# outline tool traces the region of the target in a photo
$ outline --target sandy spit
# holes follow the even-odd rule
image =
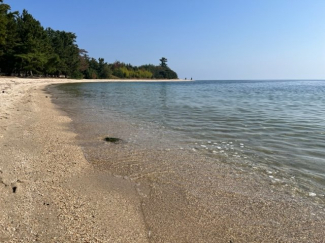
[[[68,130],[70,119],[56,110],[50,99],[43,90],[46,85],[58,83],[84,82],[80,80],[0,78],[0,196],[0,242],[148,242],[148,235],[134,187],[126,180],[98,172],[87,162],[80,148],[74,144],[75,134]],[[118,193],[121,185],[127,193]],[[98,80],[87,80],[87,82],[98,82]],[[122,80],[105,80],[105,82]],[[103,182],[107,186],[102,186]]]

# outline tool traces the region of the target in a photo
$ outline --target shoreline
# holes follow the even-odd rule
[[[59,78],[43,77],[45,78],[39,77],[34,77],[36,78],[30,77],[26,77],[6,76],[0,76],[0,80],[3,79],[27,80],[39,80],[44,82],[48,81],[62,83],[60,82],[67,83],[74,83],[83,82],[87,83],[88,81],[91,82],[187,82],[196,81],[193,79],[194,80],[188,79],[75,79],[63,78]]]
[[[71,80],[40,80],[14,79],[0,79],[0,146],[2,150],[0,154],[0,212],[0,242],[102,242],[112,241],[129,242],[147,242],[147,234],[142,217],[139,203],[136,198],[133,186],[122,178],[117,178],[94,170],[85,158],[81,148],[75,144],[76,134],[68,130],[71,119],[58,110],[44,91],[46,85],[60,82],[65,83]],[[123,184],[127,193],[121,194],[118,188]],[[102,183],[110,183],[110,189],[105,188]]]
[[[209,164],[191,164],[191,168],[185,163],[187,170],[181,174],[175,174],[173,161],[167,161],[165,155],[169,155],[176,160],[182,161],[181,155],[175,150],[157,157],[155,151],[145,151],[138,159],[144,163],[151,155],[151,160],[163,161],[161,171],[167,170],[168,174],[159,172],[156,167],[152,173],[137,175],[143,179],[147,174],[153,183],[147,185],[141,181],[140,188],[127,176],[118,176],[97,169],[86,160],[81,147],[77,145],[76,138],[77,134],[70,129],[72,120],[54,104],[44,89],[47,85],[66,82],[71,80],[18,79],[27,82],[19,82],[10,78],[4,82],[0,79],[0,97],[0,146],[2,150],[0,157],[0,193],[5,196],[0,198],[0,242],[31,242],[37,240],[43,242],[55,241],[60,242],[105,242],[109,241],[134,242],[160,242],[162,234],[167,242],[190,241],[215,242],[217,238],[222,242],[250,242],[253,238],[273,242],[281,239],[287,242],[320,242],[324,237],[324,213],[312,215],[314,211],[292,200],[277,199],[270,189],[270,195],[261,195],[261,190],[254,195],[237,192],[248,190],[254,192],[255,188],[248,183],[239,176],[220,169],[215,175]],[[200,181],[191,180],[183,181],[184,185],[169,180],[171,175],[179,175],[183,176],[185,172],[196,176],[204,183],[213,183],[217,185],[213,191],[199,187]],[[130,161],[125,161],[123,152],[128,152],[126,147],[122,152],[114,148],[111,152],[113,163],[121,157],[126,168],[134,163],[134,155],[130,156]],[[117,172],[123,169],[116,163]],[[139,198],[139,189],[145,198]],[[217,175],[214,181],[209,179]],[[70,83],[78,83],[77,79]],[[157,232],[161,234],[159,239]]]

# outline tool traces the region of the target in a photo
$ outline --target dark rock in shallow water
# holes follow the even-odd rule
[[[121,139],[112,137],[105,137],[104,139],[106,142],[117,143],[121,141]]]

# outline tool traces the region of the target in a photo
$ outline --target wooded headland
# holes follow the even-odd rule
[[[111,63],[105,62],[104,58],[100,58],[96,59],[88,56],[88,52],[77,45],[77,36],[75,33],[58,30],[54,30],[50,27],[44,28],[39,21],[34,18],[26,9],[21,12],[11,11],[11,7],[0,0],[0,75],[15,76],[66,77],[80,79],[149,79],[178,79],[177,73],[168,67],[166,57],[161,57],[159,65],[148,64],[136,66],[118,61]]]

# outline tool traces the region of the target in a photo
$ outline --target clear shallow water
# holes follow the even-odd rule
[[[260,174],[272,183],[294,187],[304,195],[324,199],[325,173],[325,81],[198,81],[182,83],[97,83],[60,85],[59,89],[72,98],[77,96],[84,113],[91,114],[91,121],[99,120],[103,122],[106,115],[114,116],[120,119],[125,119],[148,129],[157,129],[172,136],[175,145],[216,159],[216,163],[220,160],[251,172]]]

